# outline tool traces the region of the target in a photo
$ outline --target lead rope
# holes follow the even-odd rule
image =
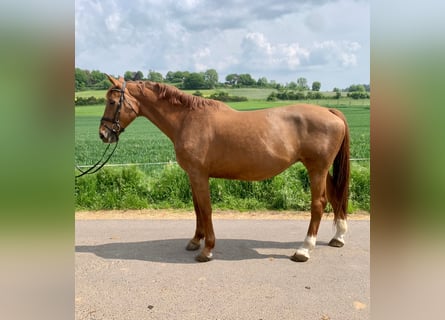
[[[111,144],[108,144],[101,158],[93,165],[88,169],[84,171],[80,169],[80,167],[76,165],[77,170],[81,172],[81,174],[75,176],[75,178],[78,178],[83,176],[84,175],[89,174],[93,174],[100,170],[109,160],[113,154],[117,147],[118,143],[119,140],[117,140],[113,149],[106,159],[102,162]]]

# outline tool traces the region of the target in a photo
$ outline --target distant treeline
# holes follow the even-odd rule
[[[145,76],[142,71],[126,71],[123,78],[127,81],[151,80],[150,81],[167,83],[175,86],[180,89],[191,90],[225,88],[267,88],[300,92],[305,91],[319,92],[322,85],[319,81],[313,81],[310,87],[307,79],[303,77],[299,77],[294,81],[284,84],[277,83],[274,79],[269,81],[266,77],[261,77],[256,80],[248,73],[240,74],[233,73],[226,76],[224,82],[220,82],[218,72],[214,69],[209,69],[204,72],[174,71],[168,71],[165,75],[150,69]],[[93,71],[75,68],[75,91],[94,90],[101,90],[108,89],[111,85],[105,73],[98,70]],[[370,92],[370,88],[369,84],[353,84],[347,88],[341,89],[334,88],[334,91],[347,92]],[[354,94],[353,98],[360,95]]]
[[[273,92],[269,95],[267,99],[268,101],[281,100],[309,100],[332,99],[339,99],[342,95],[342,89],[334,88],[335,95],[323,93],[318,91],[308,91],[290,90],[284,89],[277,92]],[[363,85],[351,85],[347,90],[347,97],[355,99],[370,99],[370,94],[366,91],[366,87]]]

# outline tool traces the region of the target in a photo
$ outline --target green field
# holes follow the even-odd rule
[[[145,118],[137,118],[120,137],[119,145],[109,163],[114,164],[139,164],[135,166],[104,168],[96,174],[76,179],[75,192],[77,209],[99,210],[104,209],[176,208],[192,209],[191,194],[186,175],[175,163],[175,155],[172,143],[161,131]],[[210,186],[213,207],[221,209],[250,210],[310,210],[310,195],[306,170],[301,164],[297,164],[274,178],[259,182],[232,181],[212,178]],[[104,110],[104,105],[75,107],[75,164],[80,165],[90,165],[98,161],[107,146],[99,139],[98,132],[99,123]],[[339,100],[331,100],[309,101],[325,106],[339,108],[347,118],[351,134],[351,159],[370,159],[370,109],[369,100],[352,100],[343,98]],[[349,211],[370,210],[370,193],[369,160],[361,161],[354,160],[352,164]],[[245,102],[227,103],[236,110],[249,110],[274,107],[303,102],[301,101],[280,101],[268,102],[264,100],[252,100]],[[259,96],[258,89],[246,89],[243,94],[249,94],[249,100]],[[81,92],[85,97],[93,95],[104,96],[105,91]],[[232,94],[241,95],[240,91]]]

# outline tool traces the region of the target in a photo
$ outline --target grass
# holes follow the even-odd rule
[[[126,129],[125,133],[121,135],[119,145],[109,163],[144,163],[136,167],[112,168],[104,168],[96,174],[76,179],[76,208],[93,210],[106,209],[171,208],[193,208],[188,180],[184,172],[174,163],[175,155],[172,143],[161,131],[145,118],[138,118]],[[214,208],[225,209],[252,210],[269,209],[308,210],[311,206],[306,172],[302,164],[297,164],[278,176],[261,182],[248,182],[211,179],[211,195]],[[84,106],[75,108],[75,163],[79,165],[91,165],[99,159],[106,147],[98,137],[99,120],[103,114],[104,105],[97,106]],[[343,98],[339,100],[320,100],[317,104],[337,108],[343,112],[347,118],[351,134],[351,158],[370,158],[370,112],[369,101],[357,101]],[[369,172],[369,161],[352,162],[352,167],[349,210],[353,212],[357,210],[370,210]],[[300,101],[272,101],[257,100],[253,101],[229,103],[230,106],[238,110],[249,110],[274,107],[302,102]],[[257,88],[244,91],[253,95],[253,91]],[[91,96],[90,92],[84,91],[85,96]],[[91,93],[99,94],[96,90]]]
[[[76,209],[81,210],[122,209],[138,209],[151,208],[155,209],[174,208],[193,209],[192,197],[186,173],[177,164],[170,164],[165,166],[163,170],[157,170],[148,175],[137,167],[121,168],[105,168],[94,175],[86,176],[76,181],[75,189],[76,195]],[[210,190],[213,209],[236,209],[240,211],[255,210],[287,210],[306,211],[310,210],[310,187],[306,169],[301,163],[297,163],[287,170],[273,178],[257,182],[253,182],[219,179],[210,179]],[[349,207],[350,212],[361,210],[370,211],[369,172],[363,167],[352,165]],[[328,206],[327,211],[332,210]]]

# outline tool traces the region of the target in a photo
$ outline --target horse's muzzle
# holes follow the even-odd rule
[[[101,127],[99,130],[99,136],[101,140],[105,143],[113,143],[117,142],[119,138],[117,133],[111,130],[105,126],[101,126]]]

